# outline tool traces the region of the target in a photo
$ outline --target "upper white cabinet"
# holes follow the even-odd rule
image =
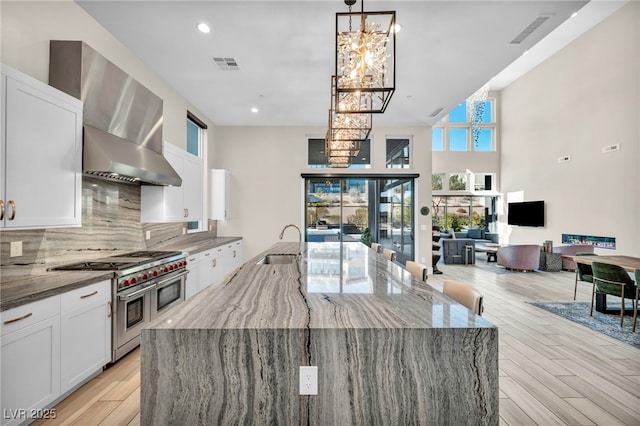
[[[163,154],[182,179],[181,187],[165,186],[154,186],[142,185],[141,190],[141,222],[177,222],[198,221],[202,220],[202,193],[202,159],[191,154],[169,143],[163,143]]]
[[[2,65],[2,112],[0,166],[0,228],[20,229],[81,226],[82,152],[82,105],[81,101],[16,70]]]
[[[211,193],[209,214],[209,218],[215,220],[226,220],[230,219],[230,175],[229,171],[221,169],[210,169],[210,179]]]

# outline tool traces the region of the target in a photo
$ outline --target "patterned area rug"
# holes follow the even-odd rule
[[[582,325],[640,349],[640,318],[636,329],[636,333],[632,333],[632,315],[625,314],[624,327],[619,327],[619,314],[604,314],[594,310],[593,317],[589,316],[590,303],[554,303],[530,302],[530,304]]]

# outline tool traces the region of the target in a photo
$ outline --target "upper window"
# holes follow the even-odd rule
[[[186,151],[195,156],[201,158],[203,157],[203,147],[205,136],[205,132],[207,128],[206,124],[200,120],[188,110],[187,115],[187,133],[186,137],[187,143]],[[189,221],[187,225],[188,232],[198,232],[203,230],[202,222],[198,221]]]
[[[390,138],[386,140],[386,168],[410,168],[410,138]]]
[[[483,152],[495,150],[496,125],[495,114],[495,99],[489,99],[476,105],[475,109],[469,111],[466,100],[462,102],[432,128],[432,151],[470,151]]]
[[[313,168],[329,168],[325,152],[325,138],[308,138],[308,167]],[[370,139],[366,140],[361,142],[358,154],[353,158],[349,167],[350,169],[357,168],[371,168]]]

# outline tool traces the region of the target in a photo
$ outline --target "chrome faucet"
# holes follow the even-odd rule
[[[299,243],[303,242],[302,241],[302,235],[301,231],[298,226],[297,226],[293,224],[287,224],[282,230],[279,236],[279,239],[282,240],[283,238],[284,233],[287,228],[292,227],[296,228],[299,234]]]

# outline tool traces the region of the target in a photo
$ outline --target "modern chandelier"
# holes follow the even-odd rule
[[[484,112],[485,102],[488,99],[489,85],[485,84],[470,96],[466,99],[467,115],[471,122],[471,127],[474,143],[477,147],[478,144],[481,130],[479,124],[481,123]]]
[[[329,125],[326,137],[325,151],[328,164],[332,167],[349,167],[353,158],[359,153],[362,142],[368,138],[372,127],[372,113],[384,113],[395,90],[395,11],[377,12],[364,12],[364,0],[360,12],[353,12],[352,7],[357,0],[345,0],[345,4],[349,7],[349,13],[336,13],[336,43],[335,74],[332,78],[331,89],[331,101],[329,113]]]

